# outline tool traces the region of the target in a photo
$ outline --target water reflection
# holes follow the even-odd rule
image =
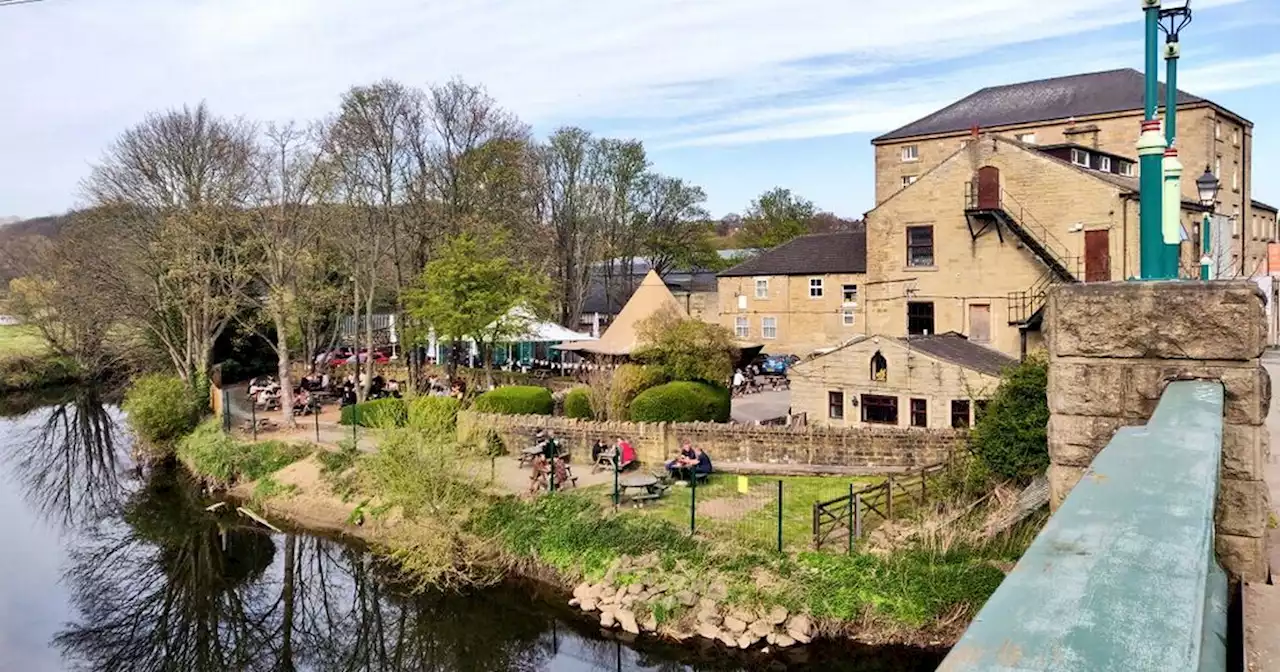
[[[815,648],[774,660],[738,658],[701,641],[682,647],[642,641],[636,646],[605,638],[592,622],[561,606],[562,596],[539,595],[536,586],[509,586],[467,594],[411,593],[392,571],[357,545],[304,534],[271,534],[227,509],[211,513],[195,484],[179,469],[157,469],[143,475],[132,464],[118,414],[89,389],[14,421],[0,421],[0,446],[8,478],[0,479],[0,503],[19,493],[34,517],[17,505],[0,533],[21,543],[27,557],[0,553],[0,636],[18,628],[17,647],[0,645],[0,668],[42,670],[71,669],[110,672],[356,671],[431,670],[470,672],[557,670],[725,670],[760,669],[887,670],[932,669],[939,657],[910,650]],[[4,613],[24,613],[33,595],[59,616],[46,626],[48,618],[4,622]],[[22,533],[42,525],[61,531],[23,544]],[[61,579],[32,569],[59,565]]]

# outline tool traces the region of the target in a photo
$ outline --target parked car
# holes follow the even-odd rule
[[[762,373],[766,375],[776,375],[780,376],[785,375],[789,367],[800,361],[798,357],[794,355],[766,355],[758,364]]]

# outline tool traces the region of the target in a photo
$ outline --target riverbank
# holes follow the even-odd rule
[[[710,534],[691,535],[665,518],[634,509],[612,510],[605,492],[589,488],[530,499],[514,496],[488,478],[490,462],[455,442],[427,438],[411,429],[385,433],[376,453],[318,451],[288,461],[271,448],[221,447],[254,457],[254,473],[231,479],[179,448],[179,455],[192,471],[214,482],[233,482],[230,493],[261,512],[300,527],[356,537],[396,561],[424,584],[454,586],[491,583],[509,576],[532,578],[555,587],[569,603],[599,619],[602,627],[654,635],[678,642],[701,636],[735,648],[786,647],[815,638],[849,639],[870,644],[901,644],[931,647],[950,646],[1004,576],[997,563],[1016,557],[1017,548],[1005,551],[911,548],[885,555],[790,552],[781,555],[766,548],[750,549]]]

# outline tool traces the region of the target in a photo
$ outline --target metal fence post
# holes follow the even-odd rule
[[[615,457],[613,461],[613,469],[614,473],[613,486],[613,503],[615,511],[616,511],[620,503],[619,480],[619,462],[620,458]]]
[[[861,494],[862,493],[856,493],[854,496],[853,508],[854,506],[854,533],[856,537],[860,538],[862,529]]]
[[[777,549],[779,554],[783,553],[783,482],[780,478],[777,482]]]
[[[222,408],[224,432],[229,434],[231,432],[232,424],[232,418],[230,404],[230,399],[229,390],[223,388],[222,393]]]
[[[922,468],[921,471],[921,508],[925,507],[927,504],[927,474],[926,469]]]
[[[855,505],[856,501],[854,492],[854,487],[852,483],[849,484],[849,509],[847,525],[848,546],[847,553],[851,555],[853,550],[855,531],[855,516],[856,518]]]
[[[550,461],[549,470],[549,493],[554,493],[556,489],[556,464],[554,456]]]
[[[256,411],[256,403],[251,403],[251,411],[252,435],[255,442],[257,441],[257,434]]]
[[[691,496],[690,517],[690,529],[691,535],[696,533],[696,501],[697,479],[696,473],[690,477]]]
[[[317,406],[313,413],[315,432],[316,443],[319,444],[320,442],[319,417],[319,407]]]
[[[894,487],[893,474],[889,473],[887,481],[887,486],[886,490],[887,496],[887,517],[890,522],[894,519],[893,506],[893,491]]]
[[[352,405],[352,419],[353,417],[352,425],[353,447],[358,450],[358,437],[359,415],[359,403]]]

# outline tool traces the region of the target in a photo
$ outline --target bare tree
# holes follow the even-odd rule
[[[214,343],[241,308],[240,298],[249,279],[244,258],[244,209],[254,188],[255,129],[243,120],[216,117],[204,105],[152,115],[117,139],[83,185],[96,210],[78,221],[75,234],[92,243],[92,258],[85,264],[83,280],[94,284],[101,298],[143,329],[167,353],[179,375],[194,384],[203,384],[208,372]]]
[[[601,188],[599,164],[596,154],[598,146],[587,131],[579,128],[562,128],[553,134],[542,152],[544,215],[549,225],[554,246],[553,277],[557,290],[561,324],[573,327],[578,323],[584,302],[593,264],[601,256],[600,223],[605,194]]]
[[[295,320],[313,320],[312,316],[303,316],[301,312],[315,305],[302,295],[315,287],[307,279],[313,276],[315,266],[323,261],[315,255],[333,211],[325,202],[330,190],[331,176],[312,135],[290,123],[266,128],[258,156],[257,183],[253,202],[247,212],[253,225],[248,228],[247,242],[256,282],[248,288],[246,302],[259,308],[270,317],[275,337],[268,340],[277,355],[279,381],[282,389],[281,406],[285,427],[294,427],[291,369],[290,329]]]
[[[695,267],[704,265],[715,253],[710,244],[712,226],[707,220],[708,214],[702,206],[707,197],[702,188],[691,185],[678,178],[649,173],[642,178],[639,212],[643,254],[649,259],[652,269],[660,275],[664,275],[678,266]]]
[[[642,234],[637,215],[644,175],[649,165],[643,145],[640,141],[603,139],[599,144],[600,161],[603,178],[609,189],[609,198],[602,224],[602,234],[605,262],[601,274],[605,299],[621,305],[633,289],[634,263],[642,242]]]

